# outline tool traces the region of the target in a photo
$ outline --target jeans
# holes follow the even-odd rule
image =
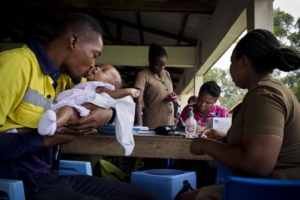
[[[100,177],[84,175],[61,175],[56,171],[51,171],[49,173],[33,179],[35,180],[39,186],[38,194],[33,194],[25,197],[28,200],[93,200],[100,199],[105,200],[154,200],[155,198],[150,192],[145,189],[138,186],[135,186],[128,183],[114,181]]]

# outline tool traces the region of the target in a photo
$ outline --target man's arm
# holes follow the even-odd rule
[[[5,160],[17,158],[25,154],[30,153],[36,152],[42,149],[44,145],[43,137],[38,134],[37,132],[33,132],[33,133],[22,134],[12,133],[0,133],[0,160]]]
[[[0,133],[0,161],[17,158],[21,156],[29,153],[33,153],[39,151],[43,148],[45,148],[55,146],[59,144],[65,144],[78,138],[82,136],[83,135],[75,134],[63,134],[58,132],[56,133],[52,136],[44,136],[44,137],[40,135],[36,132],[32,132],[30,133],[23,134],[13,133]]]
[[[7,115],[13,110],[11,109],[16,107],[21,102],[24,95],[26,91],[26,87],[22,87],[20,86],[28,85],[30,80],[30,73],[31,69],[30,67],[31,65],[29,61],[21,56],[17,53],[6,53],[2,52],[0,56],[0,92],[1,96],[0,101],[0,131],[6,131],[5,127],[4,127],[6,120]],[[22,61],[22,67],[20,67],[20,58]]]
[[[80,133],[80,134],[89,132],[100,126],[108,123],[112,119],[113,115],[113,110],[111,109],[107,109],[99,107],[96,106],[90,103],[89,103],[92,108],[90,113],[86,116],[79,119],[69,121],[66,126],[66,127],[70,129],[63,129],[64,134],[65,133]],[[89,106],[85,103],[85,107]]]

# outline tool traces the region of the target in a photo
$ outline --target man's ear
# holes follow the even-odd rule
[[[75,46],[78,46],[78,39],[77,34],[76,36],[75,34],[71,36],[69,40],[69,45],[72,50],[73,50],[77,47]]]

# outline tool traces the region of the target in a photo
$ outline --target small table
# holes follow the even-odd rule
[[[152,158],[156,158],[196,160],[214,160],[208,156],[200,156],[191,154],[189,148],[192,138],[186,138],[178,136],[164,136],[152,134],[138,134],[134,136],[135,146],[133,151],[130,157]],[[66,154],[89,155],[118,156],[124,156],[124,149],[118,142],[115,135],[109,134],[104,134],[93,132],[85,136],[75,140],[67,144],[63,145],[62,149],[62,153]]]

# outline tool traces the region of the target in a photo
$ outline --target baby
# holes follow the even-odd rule
[[[62,92],[55,98],[49,110],[46,111],[41,118],[38,127],[38,132],[42,135],[53,135],[57,128],[61,128],[70,120],[85,116],[89,114],[90,111],[81,105],[88,102],[100,107],[107,108],[114,107],[116,110],[116,132],[117,138],[121,144],[126,147],[121,143],[134,145],[132,134],[132,128],[134,119],[135,105],[132,98],[137,98],[140,94],[139,90],[132,88],[127,88],[121,89],[121,77],[116,68],[108,64],[102,64],[102,65],[91,68],[87,75],[87,82],[81,83],[77,85],[73,88]],[[130,154],[133,149],[129,150]]]

